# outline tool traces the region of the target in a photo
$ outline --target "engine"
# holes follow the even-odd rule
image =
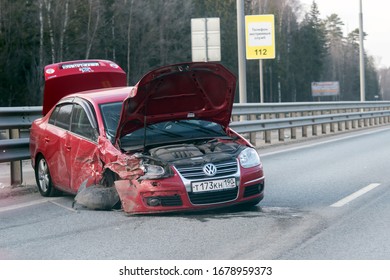
[[[181,144],[158,147],[149,150],[150,156],[161,161],[178,166],[192,166],[211,162],[215,163],[218,162],[234,160],[242,149],[243,146],[233,142],[205,142],[207,143],[195,144]]]

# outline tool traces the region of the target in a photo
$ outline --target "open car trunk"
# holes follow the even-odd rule
[[[79,61],[72,61],[47,65],[45,68],[45,83],[43,103],[43,115],[45,115],[60,99],[69,94],[90,90],[104,88],[127,86],[126,74],[118,65],[110,61],[100,60],[81,60]]]

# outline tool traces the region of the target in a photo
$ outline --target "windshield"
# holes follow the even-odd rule
[[[118,125],[119,120],[122,106],[123,102],[114,102],[116,103],[111,103],[101,104],[100,107],[101,113],[103,120],[107,137],[112,141],[115,136]]]
[[[185,142],[190,140],[219,138],[224,137],[228,137],[225,132],[222,126],[216,123],[202,120],[191,119],[191,120],[168,121],[155,124],[147,125],[145,134],[144,127],[126,135],[120,139],[122,148],[139,147],[145,145],[153,145],[165,143],[181,142]]]

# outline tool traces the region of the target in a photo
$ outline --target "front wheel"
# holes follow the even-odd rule
[[[35,170],[35,175],[38,188],[39,191],[42,196],[47,197],[55,196],[57,194],[57,190],[53,187],[49,170],[47,163],[44,157],[40,156],[38,159],[37,164]]]

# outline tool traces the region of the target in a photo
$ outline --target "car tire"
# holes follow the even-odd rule
[[[45,197],[50,197],[54,196],[58,194],[58,192],[53,186],[50,174],[48,165],[45,158],[43,156],[39,156],[37,162],[35,170],[35,176],[38,189],[41,195]]]

